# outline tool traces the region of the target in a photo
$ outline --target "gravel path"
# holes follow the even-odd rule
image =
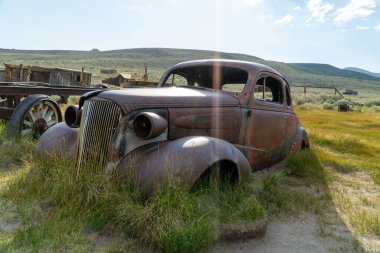
[[[347,229],[336,226],[332,226],[332,228],[340,230],[341,237],[339,238],[328,233],[323,232],[316,216],[308,215],[304,215],[299,218],[293,218],[285,220],[277,220],[269,222],[266,234],[261,238],[251,240],[234,242],[218,241],[209,249],[209,253],[233,252],[238,253],[246,253],[250,252],[261,253],[325,253],[333,252],[338,253],[354,252],[351,246],[351,236]]]

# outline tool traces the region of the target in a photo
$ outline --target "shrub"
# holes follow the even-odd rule
[[[258,198],[260,202],[268,211],[271,215],[278,214],[288,214],[297,213],[308,210],[313,210],[316,206],[317,202],[316,198],[305,192],[300,192],[289,188],[283,183],[288,179],[284,173],[278,173],[273,175],[269,175],[263,178],[261,188],[258,194]]]
[[[313,180],[317,182],[321,182],[324,178],[324,171],[320,163],[318,158],[315,153],[311,150],[306,149],[291,155],[286,159],[285,164],[287,174],[292,175],[303,177],[308,177]]]
[[[186,188],[170,183],[161,190],[158,191],[144,204],[131,201],[124,201],[118,208],[118,219],[128,231],[136,233],[141,239],[162,249],[166,252],[199,252],[209,245],[216,237],[218,226],[217,215],[215,215],[213,206],[208,203],[204,202],[194,194],[190,193]]]
[[[336,107],[332,104],[326,103],[323,104],[323,109],[328,110],[334,110],[335,108]]]

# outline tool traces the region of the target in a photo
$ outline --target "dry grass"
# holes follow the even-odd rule
[[[308,130],[312,143],[314,149],[320,160],[323,167],[330,176],[326,177],[329,194],[333,203],[341,218],[350,229],[366,252],[378,252],[380,247],[380,157],[378,154],[380,150],[380,114],[372,112],[361,113],[357,112],[342,113],[334,111],[329,111],[313,109],[314,110],[298,110],[298,114],[304,127]]]
[[[239,187],[224,189],[223,194],[212,192],[189,192],[175,184],[170,184],[148,201],[137,194],[114,184],[111,177],[98,174],[87,175],[77,182],[70,163],[53,157],[37,160],[32,156],[34,144],[29,141],[16,142],[8,140],[4,137],[4,125],[0,125],[0,164],[2,168],[0,172],[0,211],[2,224],[0,232],[0,251],[60,251],[64,249],[71,251],[97,251],[98,237],[110,227],[117,227],[113,238],[122,238],[114,244],[103,247],[101,251],[144,251],[134,243],[118,243],[125,240],[125,235],[135,236],[146,243],[170,252],[185,252],[202,251],[214,240],[219,223],[224,222],[252,221],[265,215],[272,218],[287,217],[305,212],[311,212],[319,215],[325,227],[333,226],[342,221],[354,237],[357,251],[374,252],[380,248],[380,158],[377,154],[380,149],[380,115],[372,112],[360,113],[356,112],[342,113],[317,109],[296,111],[310,135],[313,150],[299,153],[288,158],[285,163],[285,169],[278,172],[260,175]],[[339,236],[322,228],[324,235]],[[333,212],[337,218],[331,218]]]

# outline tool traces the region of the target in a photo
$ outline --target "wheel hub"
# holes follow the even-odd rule
[[[47,128],[47,121],[43,118],[38,118],[34,123],[34,124],[33,128],[35,133],[42,134]]]

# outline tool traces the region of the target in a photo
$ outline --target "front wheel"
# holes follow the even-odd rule
[[[59,107],[57,103],[49,97],[45,95],[32,95],[23,100],[15,109],[8,123],[7,128],[7,133],[8,137],[28,137],[39,138],[40,135],[50,127],[62,121],[62,115]]]

